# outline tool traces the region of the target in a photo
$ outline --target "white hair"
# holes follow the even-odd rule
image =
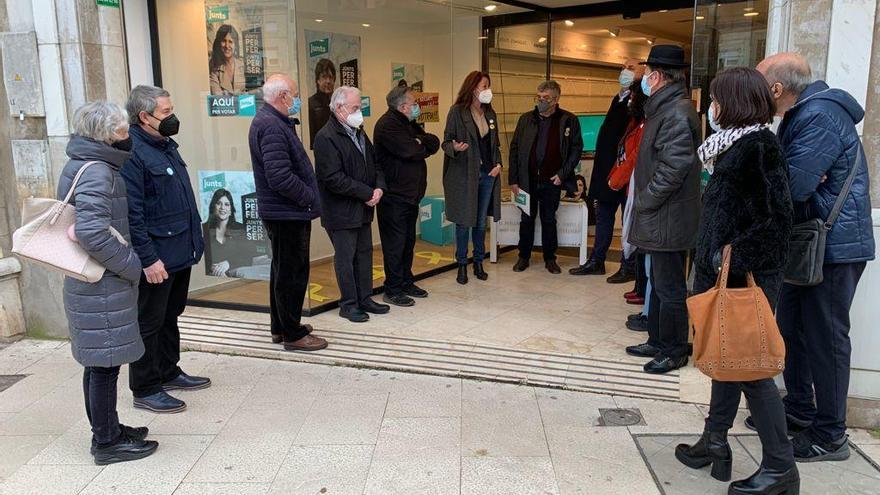
[[[340,106],[344,105],[349,95],[354,94],[359,97],[361,93],[359,89],[351,86],[341,86],[336,88],[332,94],[330,101],[330,107],[334,112]]]
[[[283,93],[287,91],[292,91],[293,89],[289,83],[290,79],[285,75],[281,74],[276,74],[269,77],[262,87],[263,99],[269,102],[275,102],[281,95]]]
[[[80,136],[107,143],[118,141],[117,133],[128,128],[128,115],[125,109],[115,103],[104,101],[87,102],[75,112],[73,123],[74,133]]]

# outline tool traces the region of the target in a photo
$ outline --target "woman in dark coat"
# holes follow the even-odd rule
[[[92,429],[92,451],[96,464],[101,465],[137,459],[151,455],[157,448],[157,442],[144,440],[148,432],[146,427],[132,428],[120,424],[116,410],[117,382],[120,366],[138,360],[144,352],[138,325],[137,313],[138,287],[142,271],[140,259],[130,246],[126,184],[118,171],[128,158],[131,147],[126,112],[118,105],[106,102],[93,102],[85,105],[76,112],[74,119],[74,133],[67,147],[68,162],[62,171],[56,196],[61,200],[66,196],[79,170],[89,164],[77,183],[71,201],[76,213],[75,230],[70,234],[89,255],[106,268],[103,278],[93,284],[65,276],[63,296],[68,321],[72,353],[75,359],[85,367],[83,385],[86,410]]]
[[[491,81],[488,73],[473,71],[465,78],[455,103],[449,110],[442,146],[444,153],[443,183],[445,194],[447,219],[456,224],[456,260],[459,266],[457,280],[459,284],[467,284],[468,239],[473,239],[473,274],[480,280],[486,280],[488,276],[482,265],[485,255],[486,218],[490,213],[495,221],[500,220],[500,181],[498,177],[502,169],[497,117],[491,106],[492,94],[490,89]]]
[[[775,105],[765,80],[757,71],[747,68],[733,68],[720,73],[711,83],[710,125],[717,131],[697,150],[705,168],[711,175],[703,197],[703,212],[695,261],[695,293],[703,293],[715,285],[723,246],[732,245],[732,257],[730,266],[731,286],[744,286],[747,273],[751,272],[771,305],[775,307],[782,284],[793,214],[785,158],[776,137],[767,127],[775,111]],[[731,484],[729,494],[798,494],[799,476],[788,436],[783,403],[774,381],[769,378],[748,382],[713,382],[709,413],[701,439],[694,445],[681,444],[676,449],[676,457],[689,467],[698,468],[712,464],[712,476],[725,482],[731,478],[732,453],[727,441],[727,432],[735,418],[742,393],[746,396],[752,417],[763,447],[763,458],[758,471],[748,478]]]

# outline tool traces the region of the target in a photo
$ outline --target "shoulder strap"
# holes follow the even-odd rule
[[[73,196],[76,186],[81,177],[87,168],[88,168],[92,165],[101,162],[95,161],[91,161],[86,163],[79,169],[72,182],[68,192],[63,201],[63,204],[68,204]]]
[[[853,182],[863,160],[863,151],[860,141],[856,151],[857,152],[853,167],[850,171],[843,187],[835,202],[833,207],[824,225],[826,230],[830,230],[835,222],[849,194]]]

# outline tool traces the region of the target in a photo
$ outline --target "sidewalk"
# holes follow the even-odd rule
[[[132,408],[125,366],[120,377],[119,418],[128,425],[149,425],[152,438],[160,442],[159,452],[145,460],[104,467],[95,466],[88,452],[90,434],[82,405],[81,367],[72,360],[67,343],[27,340],[0,350],[0,494],[376,494],[725,494],[728,486],[710,478],[707,470],[695,471],[679,466],[670,453],[679,440],[692,440],[702,429],[705,406],[431,376],[191,352],[182,354],[182,367],[190,373],[211,376],[214,385],[205,391],[179,394],[190,406],[183,414],[160,416]],[[849,462],[800,465],[805,494],[875,494],[880,492],[880,472],[854,448]],[[757,437],[737,423],[733,436],[735,477],[751,474],[760,450]],[[631,426],[600,426],[600,409],[639,409],[643,424]],[[880,461],[880,440],[862,431],[850,431],[855,447]]]

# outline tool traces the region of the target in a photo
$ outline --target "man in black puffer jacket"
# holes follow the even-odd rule
[[[642,80],[642,89],[649,98],[645,106],[646,121],[635,174],[635,195],[630,242],[651,256],[651,279],[653,288],[649,313],[649,338],[646,343],[626,348],[628,354],[654,358],[643,367],[647,373],[665,373],[684,366],[688,359],[688,327],[686,269],[687,252],[695,247],[700,218],[700,180],[701,166],[696,150],[700,140],[699,122],[686,85],[684,53],[680,46],[658,45],[652,48],[647,63],[648,69]]]
[[[314,351],[327,347],[326,340],[310,335],[311,327],[301,323],[302,307],[308,286],[310,267],[309,256],[311,221],[320,215],[320,206],[314,170],[301,142],[294,132],[294,126],[289,116],[299,112],[299,91],[296,83],[286,75],[279,74],[269,77],[263,88],[263,97],[266,102],[252,122],[249,134],[249,143],[260,216],[264,223],[272,248],[272,263],[270,277],[270,311],[273,342],[282,344],[286,350]]]

